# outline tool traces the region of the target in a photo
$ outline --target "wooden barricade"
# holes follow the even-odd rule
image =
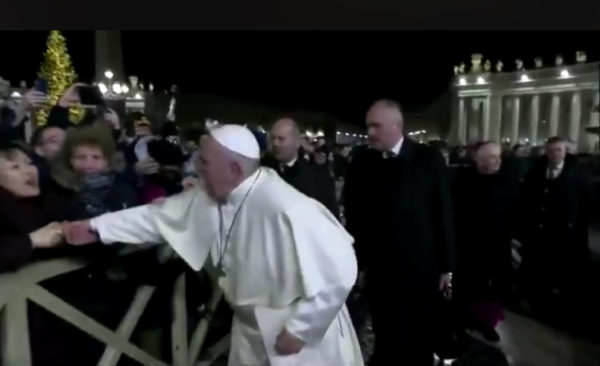
[[[69,258],[61,258],[34,262],[14,272],[0,274],[0,311],[3,315],[0,325],[0,353],[2,366],[31,366],[32,362],[27,311],[27,302],[31,301],[65,321],[105,344],[105,351],[98,362],[98,366],[116,366],[123,354],[146,366],[168,366],[165,362],[154,357],[131,342],[130,338],[146,307],[155,292],[155,287],[147,285],[139,286],[132,302],[115,332],[85,314],[38,284],[42,281],[83,268],[92,263]],[[228,350],[229,336],[222,339],[209,349],[203,350],[204,341],[208,332],[213,314],[222,297],[221,291],[215,286],[203,317],[197,325],[192,336],[188,341],[188,322],[185,292],[186,280],[185,273],[179,276],[175,282],[172,303],[173,315],[171,333],[173,366],[211,365],[215,359]]]

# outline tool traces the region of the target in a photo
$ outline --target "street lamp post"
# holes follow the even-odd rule
[[[104,97],[108,101],[115,102],[119,105],[123,104],[126,110],[130,109],[139,110],[143,110],[145,107],[145,97],[141,83],[138,87],[137,78],[133,76],[129,78],[131,82],[131,87],[124,82],[119,82],[115,78],[115,74],[108,68],[104,73],[104,78],[95,84]]]
[[[112,78],[114,77],[114,73],[111,70],[107,69],[104,73],[104,75],[106,78],[108,82],[107,84],[108,90],[112,90],[111,81],[112,83]]]
[[[102,82],[99,83],[98,86],[103,95],[105,95],[107,98],[114,99],[121,97],[122,94],[126,96],[129,92],[129,87],[124,83],[122,84],[118,82],[113,82],[114,74],[111,70],[107,69],[104,73],[106,80],[106,84]]]

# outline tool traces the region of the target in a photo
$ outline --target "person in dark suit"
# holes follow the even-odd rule
[[[546,142],[546,154],[531,170],[525,180],[524,193],[525,215],[523,240],[523,271],[532,310],[541,310],[543,314],[547,306],[555,303],[558,298],[572,299],[574,303],[580,303],[584,300],[579,296],[586,296],[590,264],[589,233],[589,217],[594,195],[591,174],[581,167],[574,156],[567,154],[567,141],[559,137],[553,137]],[[574,313],[579,312],[572,308]]]
[[[339,217],[339,209],[336,198],[335,191],[335,183],[333,178],[329,173],[328,166],[312,164],[304,159],[299,157],[299,151],[301,143],[301,138],[299,128],[296,122],[290,118],[282,118],[273,125],[270,136],[271,140],[271,153],[266,156],[262,160],[262,165],[269,167],[277,171],[286,182],[304,194],[320,202],[326,207],[337,217]]]
[[[403,135],[403,116],[398,102],[383,100],[374,103],[368,111],[366,121],[371,148],[362,150],[353,157],[346,179],[343,200],[348,231],[354,236],[359,268],[364,269],[366,276],[366,289],[375,337],[375,349],[370,365],[388,365],[391,359],[395,365],[430,366],[433,362],[435,320],[434,308],[441,291],[449,291],[451,284],[451,272],[454,266],[454,228],[450,186],[444,159],[439,152],[428,146],[419,144]]]
[[[475,147],[474,156],[475,166],[458,170],[453,186],[457,245],[457,259],[454,294],[463,315],[463,326],[468,329],[477,331],[489,342],[498,342],[501,338],[495,330],[496,325],[503,318],[502,303],[510,288],[511,266],[511,240],[517,237],[518,207],[518,184],[506,169],[502,169],[501,148],[499,144],[488,142],[482,142]]]
[[[342,179],[346,176],[349,164],[349,158],[351,147],[346,145],[341,144],[337,144],[335,148],[333,160],[333,171],[335,179]]]

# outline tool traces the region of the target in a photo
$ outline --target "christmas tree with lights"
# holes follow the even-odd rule
[[[47,47],[41,67],[37,77],[46,81],[48,90],[47,101],[46,105],[37,112],[37,123],[41,125],[45,124],[50,110],[58,101],[67,88],[74,83],[77,77],[68,52],[65,38],[60,31],[54,30],[50,32],[47,41]],[[80,121],[83,115],[82,109],[81,108],[70,108],[70,119],[75,122]]]

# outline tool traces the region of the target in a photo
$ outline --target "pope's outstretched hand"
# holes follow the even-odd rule
[[[64,224],[63,230],[65,239],[68,244],[77,246],[81,245],[85,245],[97,242],[98,238],[97,234],[91,228],[89,220],[80,221],[72,222]]]

